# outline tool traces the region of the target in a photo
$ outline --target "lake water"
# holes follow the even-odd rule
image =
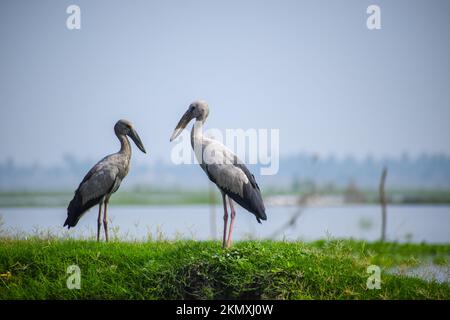
[[[328,207],[303,209],[295,224],[287,228],[282,228],[299,209],[294,207],[267,207],[268,220],[258,225],[254,216],[242,209],[238,209],[236,219],[233,239],[270,239],[303,240],[307,241],[326,238],[352,238],[372,241],[378,239],[380,235],[381,215],[379,206],[364,205],[364,206]],[[215,219],[210,206],[110,206],[108,214],[110,221],[110,226],[121,239],[130,240],[140,240],[162,238],[171,239],[182,238],[202,240],[220,237],[223,225],[222,214],[222,206],[214,207]],[[416,205],[414,206],[388,206],[387,239],[391,241],[408,242],[450,243],[450,206]],[[77,226],[69,231],[61,227],[67,215],[65,208],[0,208],[0,214],[3,231],[24,236],[47,230],[65,237],[92,237],[96,235],[97,209],[93,208],[82,217]]]

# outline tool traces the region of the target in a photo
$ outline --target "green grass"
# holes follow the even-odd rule
[[[187,241],[131,243],[123,242],[98,243],[91,241],[44,239],[31,238],[26,240],[0,239],[0,299],[220,299],[437,299],[450,299],[450,285],[383,273],[388,266],[420,261],[432,257],[439,257],[440,262],[448,257],[450,250],[449,245],[408,245],[372,243],[349,241],[320,241],[312,243],[261,241],[237,242],[231,249],[223,250],[218,242],[210,241],[201,242]],[[376,263],[382,268],[381,289],[370,290],[366,288],[367,266]],[[77,264],[81,271],[81,290],[70,290],[66,288],[67,266]]]

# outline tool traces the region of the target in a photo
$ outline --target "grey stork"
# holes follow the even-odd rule
[[[117,191],[122,181],[129,172],[131,155],[131,148],[129,140],[126,136],[129,136],[143,153],[147,153],[139,136],[133,126],[132,123],[126,120],[119,120],[114,127],[115,133],[120,142],[121,146],[119,152],[106,156],[95,165],[86,175],[75,192],[73,199],[71,200],[67,209],[68,216],[64,224],[69,229],[75,226],[86,211],[99,203],[97,234],[97,242],[100,238],[102,205],[104,204],[103,224],[104,228],[106,241],[108,241],[108,235],[107,208],[109,200],[112,194]]]
[[[198,161],[201,167],[208,177],[219,189],[222,195],[224,214],[223,218],[224,222],[222,247],[230,247],[235,216],[234,201],[247,210],[255,215],[257,222],[261,224],[261,220],[267,220],[265,208],[259,187],[253,175],[236,155],[225,146],[217,141],[204,136],[202,128],[209,113],[209,108],[207,102],[202,100],[191,103],[188,109],[182,117],[176,127],[170,139],[171,142],[178,137],[182,131],[192,119],[196,119],[191,131],[191,145]],[[227,238],[227,225],[228,221],[227,198],[230,206],[231,213],[231,217],[229,229]]]

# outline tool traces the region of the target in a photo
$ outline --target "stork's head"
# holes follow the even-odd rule
[[[124,119],[121,119],[115,124],[114,129],[116,135],[126,135],[130,137],[134,142],[139,149],[144,153],[146,153],[146,151],[141,140],[139,136],[134,128],[133,124],[129,121]]]
[[[179,136],[179,135],[191,120],[195,118],[198,121],[205,122],[205,121],[209,114],[209,108],[207,102],[203,100],[197,100],[190,104],[187,110],[180,120],[175,129],[170,139],[172,141]]]

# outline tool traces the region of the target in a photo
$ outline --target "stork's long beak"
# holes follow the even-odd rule
[[[170,139],[170,143],[171,142],[178,137],[183,130],[187,125],[193,118],[193,114],[192,109],[188,109],[190,110],[187,110],[178,123]]]
[[[128,134],[129,136],[134,142],[139,149],[144,153],[146,153],[146,151],[142,142],[139,136],[135,130],[136,129],[131,129],[129,134]]]

